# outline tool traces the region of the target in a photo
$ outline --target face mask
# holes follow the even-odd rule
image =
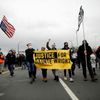
[[[31,44],[29,47],[28,45],[28,48],[32,48]]]
[[[68,47],[68,45],[66,44],[64,44],[64,47]]]
[[[12,54],[12,52],[10,51],[7,53]]]

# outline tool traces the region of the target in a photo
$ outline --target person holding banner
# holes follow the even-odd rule
[[[50,38],[46,44],[47,49],[50,50],[56,50],[56,46],[54,42],[54,44],[52,44],[52,49],[49,45],[49,43],[51,39]],[[52,70],[54,76],[54,80],[59,81],[59,78],[57,74],[57,70],[53,69]]]
[[[32,84],[35,80],[35,67],[33,58],[33,54],[35,50],[35,49],[32,48],[32,44],[30,43],[27,44],[28,49],[25,50],[26,57],[26,61],[29,73],[29,76],[31,79],[30,83]]]
[[[41,71],[42,69],[42,73],[43,79],[41,79],[45,82],[47,82],[47,69],[42,68]],[[41,50],[44,51],[45,51],[45,47],[41,47]]]
[[[74,82],[73,78],[72,77],[71,69],[68,69],[69,79],[70,82]],[[64,48],[63,46],[62,50],[68,50],[69,49],[68,44],[68,42],[64,42]],[[67,80],[66,73],[66,69],[64,69],[64,80]],[[71,50],[70,52],[70,59],[71,57]]]

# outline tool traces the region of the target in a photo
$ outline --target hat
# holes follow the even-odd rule
[[[41,47],[41,50],[45,50],[45,47]]]
[[[31,45],[33,44],[29,43],[25,46],[33,46]]]
[[[11,50],[10,48],[9,53],[16,53],[16,50],[12,49]]]
[[[9,50],[9,53],[12,53],[12,50]]]
[[[83,40],[82,43],[87,43],[87,40]]]
[[[64,42],[64,45],[68,45],[68,42]]]

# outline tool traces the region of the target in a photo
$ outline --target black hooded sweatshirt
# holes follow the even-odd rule
[[[84,50],[85,52],[84,44],[82,44],[79,48],[77,52],[78,56],[78,60],[83,61],[85,61],[85,55]],[[90,61],[90,56],[93,52],[91,48],[88,44],[87,42],[86,44],[86,50],[87,56],[86,54],[87,58],[87,61]]]

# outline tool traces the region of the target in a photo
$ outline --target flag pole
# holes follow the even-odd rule
[[[17,46],[18,52],[19,55],[19,47],[20,43],[18,42]]]
[[[85,41],[85,37],[84,26],[84,9],[83,11],[82,6],[81,4],[80,9],[78,19],[78,29],[77,30],[78,32],[81,24],[82,22],[83,33],[83,37]],[[86,68],[87,66],[87,54],[86,47],[86,43],[84,43],[84,52],[85,56]],[[84,40],[83,42],[85,42]]]
[[[84,43],[84,52],[85,56],[86,68],[87,66],[87,52],[86,47],[86,43]],[[83,33],[83,37],[85,41],[86,39],[85,38],[84,25],[84,19],[82,22]]]
[[[76,30],[76,37],[77,47],[78,49],[78,35]]]

